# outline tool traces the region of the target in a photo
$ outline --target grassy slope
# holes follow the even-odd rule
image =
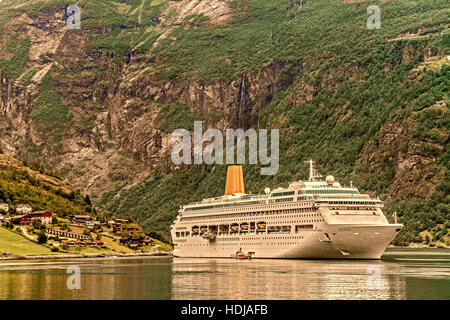
[[[77,214],[92,214],[92,210],[80,193],[70,189],[59,180],[55,178],[41,174],[37,171],[32,170],[27,167],[21,162],[7,156],[0,154],[0,202],[7,202],[13,210],[16,205],[23,203],[30,204],[34,210],[42,210],[47,209],[62,217]]]
[[[52,252],[49,248],[35,243],[14,232],[13,232],[2,227],[0,227],[0,253],[11,253],[18,256],[33,255],[56,254]]]

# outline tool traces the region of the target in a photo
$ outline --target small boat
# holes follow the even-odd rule
[[[233,255],[232,254],[232,258],[239,259],[253,259],[255,258],[254,253],[255,252],[251,252],[245,253],[240,250]]]
[[[210,232],[206,232],[202,234],[202,238],[209,240],[211,240],[215,238],[217,236],[214,233]]]

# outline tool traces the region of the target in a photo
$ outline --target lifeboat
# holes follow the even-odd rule
[[[231,227],[231,231],[233,232],[237,232],[239,228],[239,225],[237,224],[232,224]]]
[[[206,232],[208,228],[206,227],[208,226],[204,226],[200,227],[200,229],[202,233]]]
[[[192,228],[192,232],[195,234],[197,234],[199,231],[199,227],[197,226],[193,226]]]
[[[240,225],[241,229],[246,230],[248,229],[249,225],[248,223],[243,223]]]
[[[264,222],[260,222],[257,224],[259,230],[260,229],[265,229],[266,227],[266,223]]]

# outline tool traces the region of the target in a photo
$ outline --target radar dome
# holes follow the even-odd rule
[[[330,175],[328,175],[325,180],[326,180],[326,181],[328,185],[332,185],[334,182],[334,177]]]
[[[270,191],[270,187],[269,189],[268,187],[264,189],[265,194],[269,194],[271,190]]]

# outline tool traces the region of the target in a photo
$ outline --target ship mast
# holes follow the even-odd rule
[[[322,178],[322,175],[316,170],[315,166],[315,162],[311,159],[311,160],[305,162],[309,163],[310,168],[309,169],[309,177],[308,181],[314,182],[315,180],[316,182],[316,178]]]

